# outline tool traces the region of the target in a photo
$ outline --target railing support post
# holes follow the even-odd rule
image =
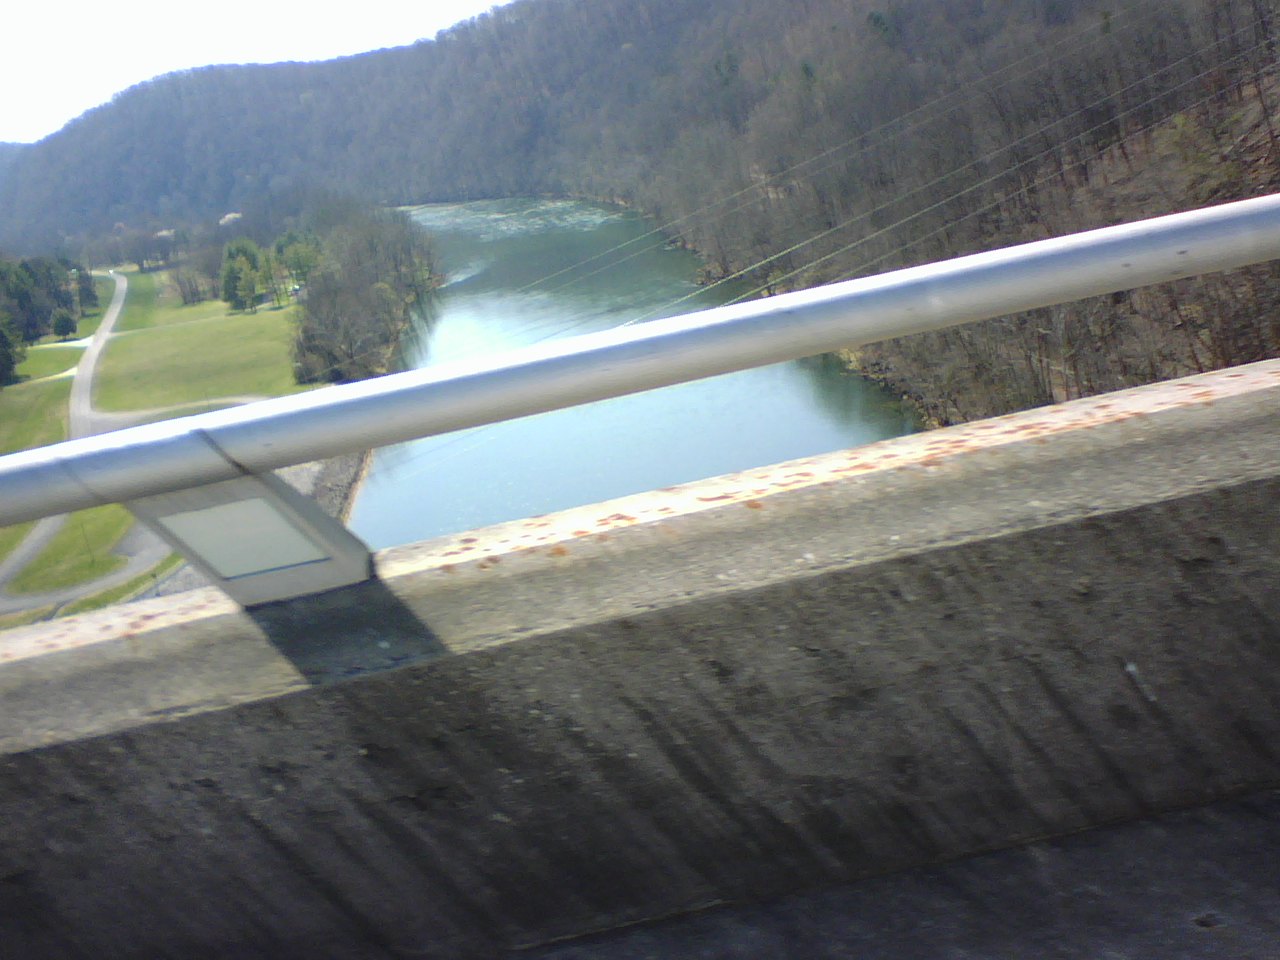
[[[335,589],[372,578],[372,558],[365,544],[317,505],[274,475],[245,475],[232,479],[128,501],[124,505],[142,522],[212,580],[234,600],[247,607]]]

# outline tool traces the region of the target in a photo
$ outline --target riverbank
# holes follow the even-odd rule
[[[320,462],[313,487],[309,494],[329,515],[345,522],[360,488],[367,476],[372,458],[372,452],[368,450],[336,457]]]
[[[873,384],[897,397],[914,412],[923,429],[935,429],[959,422],[944,415],[942,403],[933,402],[924,394],[915,389],[910,379],[898,373],[888,363],[873,361],[859,349],[845,348],[831,354],[847,375]],[[699,265],[695,282],[701,287],[713,287],[732,278],[748,283],[745,273],[741,278],[732,266],[715,264],[708,253],[697,245],[695,241],[664,226],[658,226],[667,246],[685,251],[696,257]],[[789,276],[770,281],[757,289],[760,297],[769,297],[808,289],[798,276]],[[571,195],[566,198],[599,204],[635,213],[653,220],[655,215],[636,204],[621,198]]]
[[[909,381],[897,375],[888,364],[869,362],[864,353],[854,348],[844,348],[832,354],[848,374],[868,381],[895,395],[914,411],[924,430],[930,430],[952,425],[956,422],[943,416],[937,404],[931,402],[922,394],[912,389]]]

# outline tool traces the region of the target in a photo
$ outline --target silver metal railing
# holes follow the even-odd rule
[[[446,365],[72,441],[0,457],[0,526],[106,503],[123,502],[187,553],[200,552],[165,527],[163,512],[175,508],[162,498],[231,481],[258,478],[284,466],[895,337],[1280,258],[1280,194],[1052,239],[750,302],[529,347],[480,362]],[[197,527],[201,508],[189,493],[180,513]],[[258,489],[249,499],[272,501],[281,492]],[[248,516],[224,512],[215,516],[219,526]],[[229,583],[253,572],[220,577]],[[241,602],[262,602],[249,591]]]

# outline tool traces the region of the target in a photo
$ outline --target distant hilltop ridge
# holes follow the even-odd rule
[[[59,249],[78,256],[108,232],[147,232],[214,223],[229,211],[258,212],[299,191],[326,190],[388,205],[530,195],[608,198],[656,217],[669,240],[701,253],[708,282],[740,272],[762,292],[791,289],[1043,236],[1249,195],[1273,177],[1280,150],[1256,151],[1272,130],[1276,13],[1256,0],[809,0],[803,5],[751,0],[519,0],[413,45],[325,62],[211,67],[171,74],[132,88],[33,146],[0,148],[0,250],[15,255]],[[1143,184],[1109,194],[1103,182],[1136,174]]]
[[[0,248],[19,254],[125,227],[160,229],[249,207],[256,199],[303,187],[341,190],[389,204],[540,194],[613,197],[675,221],[681,236],[727,270],[855,215],[867,201],[903,196],[940,175],[952,177],[944,190],[966,185],[966,175],[949,172],[1039,130],[1016,154],[1085,148],[1201,99],[1209,82],[1225,83],[1257,57],[1258,9],[1250,0],[1009,0],[995,5],[934,0],[815,0],[801,5],[749,0],[519,0],[414,45],[326,62],[211,67],[172,74],[135,86],[30,148],[0,147]],[[994,155],[967,176],[977,180],[1018,157]],[[704,210],[709,200],[755,190],[721,210]],[[992,183],[973,199],[1008,192],[1008,183]]]

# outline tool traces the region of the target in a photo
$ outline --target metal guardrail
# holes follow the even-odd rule
[[[175,505],[159,499],[246,478],[270,484],[264,475],[281,467],[786,360],[1191,276],[1280,258],[1280,194],[1052,239],[808,290],[523,348],[483,362],[456,363],[52,445],[0,458],[0,526],[116,501],[125,504],[209,572],[191,543],[180,538],[163,518]],[[188,494],[181,511],[187,529],[249,523],[249,514],[225,511],[228,503],[288,498],[284,491],[255,488],[253,494],[218,494],[220,512],[206,517]],[[314,564],[313,550],[301,549],[274,567],[245,574],[235,562],[214,570],[224,586],[243,577]],[[302,521],[305,539],[352,537],[344,530],[310,530],[311,518]],[[367,576],[368,560],[356,562],[347,578]],[[241,547],[228,541],[218,549],[232,554]],[[291,500],[284,512],[308,511]],[[252,590],[237,600],[262,602]]]

